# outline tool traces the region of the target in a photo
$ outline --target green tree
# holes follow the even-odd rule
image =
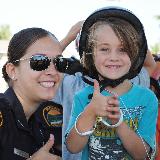
[[[160,53],[160,42],[157,43],[152,46],[151,45],[151,49],[152,53],[157,54],[159,51]],[[159,22],[160,20],[160,15],[156,15],[155,17]]]
[[[160,15],[156,15],[158,16],[155,16],[157,20],[160,20]]]
[[[151,52],[154,54],[158,54],[156,53],[160,52],[160,43],[157,43],[152,46],[151,47]]]
[[[11,36],[10,26],[8,25],[1,25],[0,28],[0,40],[9,40]]]

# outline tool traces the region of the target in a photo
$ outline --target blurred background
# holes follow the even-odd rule
[[[139,17],[142,22],[144,26],[149,47],[152,53],[156,54],[160,52],[160,0],[99,0],[54,0],[0,0],[0,61],[0,92],[4,92],[8,86],[3,80],[1,71],[3,66],[7,59],[6,54],[7,56],[7,50],[8,44],[10,39],[14,34],[22,29],[30,27],[41,27],[50,31],[55,34],[60,41],[67,33],[72,26],[73,25],[80,20],[84,20],[86,18],[95,10],[101,7],[112,6],[119,6],[124,7],[132,11]],[[73,41],[67,48],[65,52],[66,57],[73,55],[79,58],[78,54],[75,49],[75,45]]]

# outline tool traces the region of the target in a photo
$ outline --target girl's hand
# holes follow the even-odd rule
[[[117,123],[119,121],[120,115],[119,102],[117,97],[115,96],[104,96],[100,93],[100,89],[99,84],[97,80],[95,80],[94,83],[94,91],[92,99],[89,105],[88,105],[93,112],[95,116],[101,117],[105,117],[111,121],[112,121],[113,124]]]
[[[119,120],[121,115],[119,105],[119,101],[117,96],[111,96],[108,101],[108,105],[107,110],[108,114],[106,118],[112,122],[112,124],[116,124]]]

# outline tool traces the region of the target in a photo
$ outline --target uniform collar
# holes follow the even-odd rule
[[[5,93],[4,93],[8,100],[10,104],[11,110],[13,111],[17,124],[18,128],[29,131],[29,129],[26,118],[24,113],[23,106],[21,104],[14,91],[13,88],[11,88],[11,87],[7,89]]]

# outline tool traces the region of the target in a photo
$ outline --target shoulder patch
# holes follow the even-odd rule
[[[40,110],[41,117],[43,120],[47,125],[47,126],[58,127],[62,127],[63,121],[63,107],[61,105],[51,101],[48,101],[41,103],[39,108]]]
[[[1,110],[0,112],[0,127],[4,126],[3,125],[3,116]]]

